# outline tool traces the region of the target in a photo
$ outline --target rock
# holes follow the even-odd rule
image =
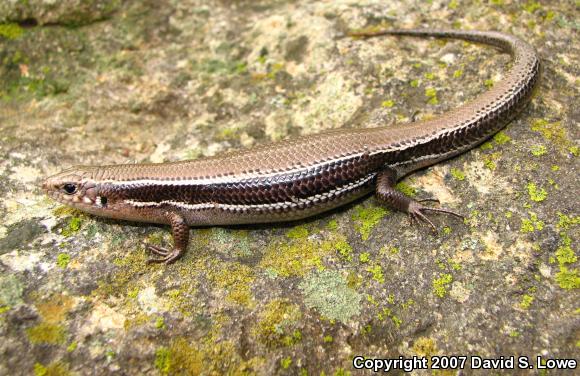
[[[580,227],[578,196],[578,35],[575,2],[410,0],[406,1],[282,1],[278,0],[18,1],[0,1],[0,64],[0,374],[83,374],[90,370],[119,374],[286,374],[335,375],[358,374],[351,363],[355,356],[390,358],[441,355],[518,356],[578,359],[578,238]],[[340,209],[295,223],[225,228],[191,228],[191,244],[183,258],[171,265],[147,265],[143,241],[164,245],[171,242],[167,227],[98,218],[63,207],[45,196],[38,184],[46,176],[76,164],[95,165],[188,159],[334,128],[389,126],[433,117],[457,107],[496,85],[509,67],[509,56],[489,47],[464,42],[388,37],[359,41],[346,36],[346,30],[373,27],[429,27],[498,30],[518,35],[537,48],[545,72],[530,105],[493,139],[457,157],[411,175],[397,186],[400,191],[418,198],[438,197],[446,207],[466,215],[466,221],[433,215],[439,234],[410,224],[405,215],[389,209],[370,196]],[[481,372],[465,368],[465,374]]]
[[[29,25],[44,25],[48,24],[71,25],[83,25],[98,21],[110,16],[121,6],[121,0],[28,0],[24,1],[20,0],[5,0],[0,3],[0,23],[5,23],[14,22]]]

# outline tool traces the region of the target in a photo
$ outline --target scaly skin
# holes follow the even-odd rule
[[[412,219],[423,221],[436,228],[424,214],[428,211],[456,214],[445,209],[430,208],[397,192],[393,187],[397,180],[409,173],[462,153],[482,143],[505,126],[529,101],[532,91],[539,77],[539,60],[533,48],[525,42],[513,36],[496,32],[441,30],[389,30],[372,33],[351,33],[352,37],[367,38],[385,35],[455,38],[492,45],[512,55],[514,63],[503,80],[474,100],[431,120],[395,126],[366,129],[339,129],[248,149],[230,152],[215,157],[172,163],[99,166],[78,166],[46,179],[42,186],[54,199],[89,213],[110,218],[167,224],[172,226],[175,244],[172,250],[149,246],[153,253],[162,256],[154,262],[172,262],[184,253],[188,240],[188,226],[219,225],[276,222],[300,219],[332,209],[374,191],[380,199],[394,208],[409,213]]]

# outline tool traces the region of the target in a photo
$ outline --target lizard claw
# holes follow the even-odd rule
[[[171,250],[161,247],[145,243],[145,246],[147,250],[156,255],[162,256],[159,258],[151,258],[147,260],[147,264],[156,263],[162,263],[169,264],[175,261],[181,256],[183,252],[179,249],[175,248]]]
[[[429,225],[433,231],[433,233],[437,233],[437,228],[433,223],[424,213],[428,211],[440,213],[450,214],[459,218],[464,219],[462,215],[447,209],[435,208],[425,206],[419,203],[421,202],[430,201],[435,201],[440,202],[436,199],[426,199],[424,200],[416,201],[412,201],[409,206],[408,211],[410,218],[411,223],[419,222],[423,222]]]
[[[419,200],[416,201],[420,203],[423,202],[435,202],[439,204],[440,202],[440,200],[436,198],[427,198]]]
[[[150,244],[143,242],[145,248],[152,253],[161,256],[167,256],[170,252],[168,249]]]

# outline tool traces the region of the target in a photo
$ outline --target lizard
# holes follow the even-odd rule
[[[183,255],[188,246],[190,226],[207,226],[283,222],[306,218],[348,203],[374,191],[378,199],[393,208],[408,214],[412,222],[423,222],[436,229],[426,213],[444,213],[463,218],[451,210],[430,206],[424,203],[437,199],[414,200],[394,188],[398,180],[413,172],[470,150],[485,141],[507,125],[528,103],[540,75],[540,60],[533,47],[521,39],[509,34],[492,31],[434,30],[428,29],[395,29],[370,32],[350,32],[350,37],[369,38],[387,35],[419,37],[454,38],[493,46],[512,55],[512,64],[502,80],[476,98],[435,118],[385,127],[354,129],[337,129],[199,159],[165,163],[126,164],[99,166],[75,166],[45,179],[41,187],[55,200],[94,215],[117,219],[171,225],[174,246],[166,248],[149,244],[145,245],[155,256],[148,261],[158,263],[171,263]]]

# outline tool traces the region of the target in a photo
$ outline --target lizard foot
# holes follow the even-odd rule
[[[413,201],[409,204],[408,213],[409,214],[411,223],[418,222],[416,223],[422,222],[427,223],[432,229],[434,233],[437,233],[437,229],[431,220],[425,215],[428,211],[432,212],[450,214],[459,218],[464,219],[464,216],[462,215],[447,209],[438,208],[434,208],[422,205],[421,202],[425,202],[430,201],[439,203],[439,200],[435,199],[424,199],[417,201]]]
[[[169,249],[149,244],[145,243],[145,246],[147,250],[156,255],[162,256],[159,258],[151,258],[147,260],[147,264],[156,263],[162,263],[169,264],[177,260],[181,256],[183,252],[177,248]]]

